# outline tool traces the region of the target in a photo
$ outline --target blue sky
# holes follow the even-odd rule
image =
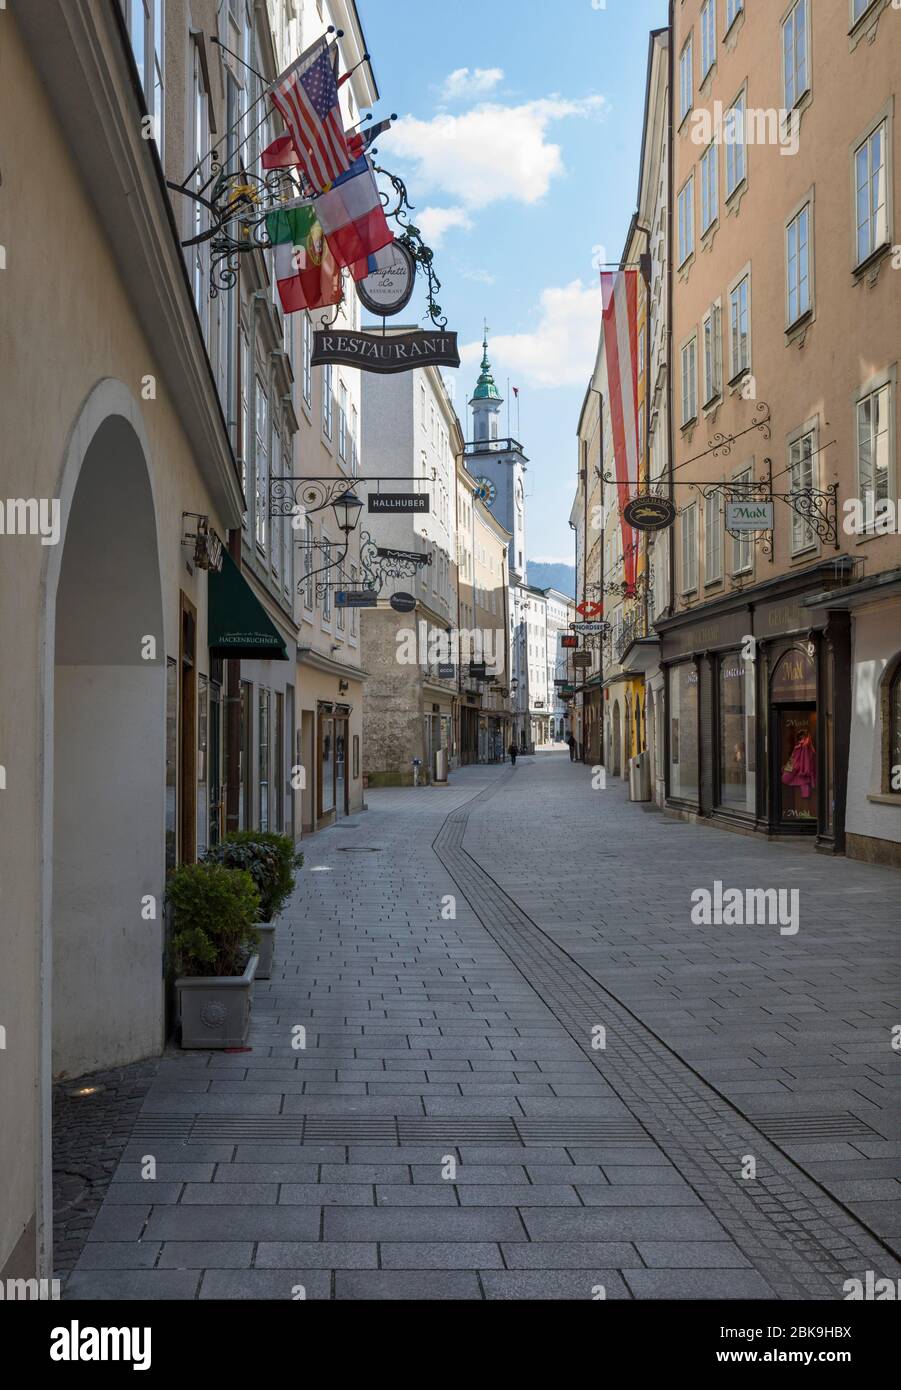
[[[377,145],[381,163],[405,177],[417,221],[435,252],[443,307],[464,351],[454,397],[462,421],[477,373],[483,317],[489,321],[492,365],[503,396],[508,382],[520,388],[520,427],[511,391],[511,432],[519,437],[529,458],[528,559],[572,562],[572,533],[567,522],[575,489],[577,420],[596,352],[600,310],[598,262],[619,260],[636,197],[649,31],[666,23],[666,0],[457,0],[451,5],[432,0],[411,8],[393,0],[357,0],[382,98],[375,118],[397,111],[400,121]]]

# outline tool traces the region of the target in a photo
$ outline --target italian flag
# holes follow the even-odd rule
[[[275,252],[275,277],[284,314],[321,308],[340,303],[342,296],[341,270],[330,250],[314,206],[306,205],[300,207],[277,210],[266,217],[267,231]]]

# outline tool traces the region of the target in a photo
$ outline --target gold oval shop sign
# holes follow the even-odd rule
[[[650,495],[640,495],[629,502],[624,509],[623,516],[626,523],[635,529],[643,531],[656,531],[666,529],[674,524],[676,512],[674,504],[668,498]]]

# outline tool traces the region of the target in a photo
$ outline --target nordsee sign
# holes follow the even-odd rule
[[[774,501],[755,500],[753,501],[731,501],[726,504],[726,531],[741,533],[761,531],[770,531],[774,529]]]
[[[314,332],[311,366],[340,364],[382,374],[404,372],[427,366],[460,367],[456,332],[431,332],[418,330],[384,335],[378,332],[341,333],[325,330]]]

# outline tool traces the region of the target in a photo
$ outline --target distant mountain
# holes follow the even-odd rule
[[[527,577],[530,584],[539,588],[555,588],[571,598],[575,598],[575,566],[561,563],[546,563],[529,560],[527,567]]]

